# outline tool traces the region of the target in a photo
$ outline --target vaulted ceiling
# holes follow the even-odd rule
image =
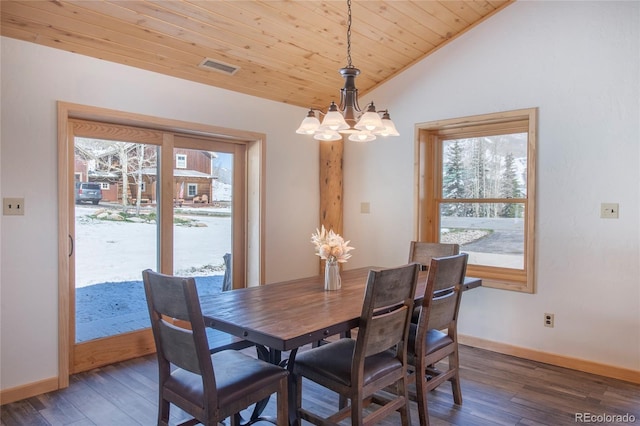
[[[347,64],[347,1],[310,1],[136,0],[23,0],[19,1],[1,0],[0,5],[2,35],[235,91],[304,107],[325,109],[332,100],[338,101],[343,80],[338,71]],[[356,1],[352,5],[351,54],[353,65],[362,70],[355,82],[361,94],[369,91],[511,4],[513,0],[486,0]],[[206,58],[222,64],[218,68],[237,67],[236,73],[228,74],[199,66]]]

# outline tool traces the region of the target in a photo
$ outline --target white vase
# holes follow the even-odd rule
[[[324,289],[329,291],[338,290],[341,288],[341,280],[339,267],[339,263],[336,261],[331,261],[327,260],[325,266],[325,284]]]

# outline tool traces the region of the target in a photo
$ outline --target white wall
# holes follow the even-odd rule
[[[143,114],[263,133],[267,134],[266,198],[266,282],[272,282],[314,274],[317,270],[317,261],[309,238],[318,225],[318,142],[295,134],[295,130],[306,113],[305,109],[268,101],[111,63],[7,38],[2,38],[1,159],[0,181],[2,197],[25,197],[25,216],[2,216],[1,239],[0,387],[5,389],[57,376],[57,272],[57,147],[56,100]]]
[[[379,109],[388,107],[401,135],[398,139],[377,140],[365,145],[347,144],[345,151],[345,235],[355,247],[350,268],[368,264],[393,265],[408,259],[408,241],[414,236],[413,207],[414,123],[531,107],[539,107],[537,230],[537,293],[532,295],[484,288],[464,294],[459,333],[494,341],[632,369],[640,370],[640,36],[640,2],[537,2],[519,1],[370,94]],[[620,204],[620,219],[599,219],[600,202],[615,202]],[[544,312],[555,313],[555,328],[543,328]],[[361,201],[371,202],[371,215],[359,214]]]

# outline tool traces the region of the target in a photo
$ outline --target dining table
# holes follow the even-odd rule
[[[296,354],[299,348],[309,344],[314,345],[332,336],[343,335],[358,327],[369,270],[385,269],[378,267],[365,267],[341,271],[341,289],[328,291],[324,289],[324,274],[224,292],[201,300],[201,307],[206,326],[222,331],[255,344],[260,358],[287,368],[292,373]],[[297,423],[295,410],[296,386],[293,374],[289,376],[289,420],[292,425]],[[421,270],[419,276],[415,296],[415,305],[421,304],[426,287],[427,271]],[[482,286],[482,279],[466,276],[462,287],[463,291]],[[252,420],[261,413],[262,406],[254,409]],[[290,352],[286,360],[282,359],[282,352]]]

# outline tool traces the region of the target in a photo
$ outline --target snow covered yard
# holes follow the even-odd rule
[[[76,206],[75,254],[76,263],[76,340],[80,342],[148,327],[149,317],[142,282],[141,272],[148,267],[157,271],[157,228],[155,220],[137,219],[130,221],[96,218],[96,213],[101,211],[116,212],[118,207],[108,209],[106,205],[88,206]],[[200,298],[210,297],[221,290],[225,269],[223,256],[230,251],[231,220],[228,209],[217,209],[199,206],[197,214],[187,208],[176,209],[176,224],[173,228],[174,236],[174,259],[175,275],[195,276]]]
[[[76,236],[75,240],[76,272],[76,288],[99,283],[136,280],[141,279],[141,271],[148,268],[157,270],[157,227],[155,222],[131,222],[97,219],[92,216],[98,209],[88,206],[76,206]],[[176,275],[198,275],[198,270],[203,275],[224,274],[224,254],[230,252],[231,218],[226,216],[189,215],[187,209],[182,209],[183,213],[175,217],[189,218],[201,226],[190,226],[182,225],[174,226],[174,266]]]

